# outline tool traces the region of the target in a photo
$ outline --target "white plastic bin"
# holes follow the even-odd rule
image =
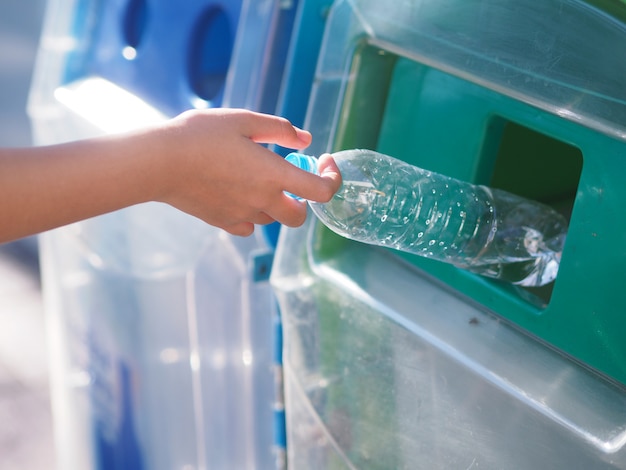
[[[53,410],[60,469],[190,469],[274,468],[273,434],[274,390],[273,363],[275,302],[268,281],[273,251],[260,230],[250,238],[233,237],[163,204],[147,203],[42,234],[41,253],[45,299],[51,348]],[[201,1],[182,4],[152,0],[106,1],[50,0],[29,104],[36,144],[44,145],[116,132],[159,121],[191,107],[218,106],[224,101],[243,104],[259,102],[254,85],[268,73],[281,73],[268,67],[265,49],[272,42],[279,9],[296,8],[277,1]],[[213,59],[208,41],[233,40],[227,70],[222,69],[211,100],[195,88],[190,74],[211,72],[194,66],[192,51],[204,61]],[[248,25],[252,14],[257,30],[241,30],[239,25]],[[252,69],[247,55],[259,56]],[[233,33],[232,39],[218,36],[225,31]],[[206,31],[220,21],[218,32]],[[229,79],[243,74],[236,83]]]

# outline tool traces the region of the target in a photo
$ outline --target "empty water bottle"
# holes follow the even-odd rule
[[[342,175],[343,185],[329,203],[308,202],[314,213],[329,228],[340,235],[364,243],[389,247],[449,263],[479,274],[523,286],[540,286],[555,280],[567,231],[567,220],[549,206],[500,190],[461,181],[413,166],[394,158],[369,150],[345,150],[332,155]],[[317,158],[293,152],[285,158],[296,166],[317,174]]]

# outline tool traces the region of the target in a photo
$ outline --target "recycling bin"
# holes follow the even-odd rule
[[[274,334],[275,301],[268,280],[274,250],[260,230],[250,238],[236,238],[163,204],[147,203],[67,226],[40,236],[42,273],[50,348],[52,400],[59,469],[165,469],[274,468]],[[153,0],[50,0],[28,106],[36,144],[43,145],[118,132],[161,121],[187,109],[222,106],[275,107],[282,76],[297,2],[241,0],[202,0],[179,3]]]
[[[303,126],[313,82],[327,17],[333,0],[303,0],[299,5],[292,35],[287,54],[282,86],[277,101],[277,113],[287,118],[295,125],[301,127]]]
[[[290,468],[625,468],[626,419],[625,298],[622,293],[622,266],[626,260],[626,231],[621,228],[620,208],[626,195],[622,179],[626,146],[626,52],[612,46],[626,41],[626,4],[575,0],[520,1],[492,0],[412,0],[390,5],[372,0],[336,1],[328,19],[304,126],[316,136],[307,153],[315,155],[351,148],[368,148],[455,178],[499,188],[554,206],[570,223],[556,281],[543,288],[525,288],[487,279],[446,264],[343,239],[310,217],[302,228],[281,230],[271,281],[278,298],[283,320],[288,454]]]

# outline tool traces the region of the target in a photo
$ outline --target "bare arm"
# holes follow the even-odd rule
[[[301,226],[306,216],[305,204],[284,195],[285,190],[308,199],[322,202],[330,199],[341,183],[339,172],[330,157],[321,161],[322,177],[310,174],[294,167],[258,143],[274,143],[291,148],[304,148],[311,142],[310,134],[294,127],[282,118],[239,110],[216,109],[188,112],[159,126],[132,133],[51,146],[19,149],[0,149],[0,243],[147,201],[164,202],[237,235],[250,235],[254,229],[254,224],[265,224],[276,220],[289,226]]]

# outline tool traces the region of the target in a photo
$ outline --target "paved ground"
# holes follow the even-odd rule
[[[50,411],[46,341],[36,247],[33,239],[18,243],[0,245],[0,470],[55,470]],[[0,146],[25,146],[31,143],[30,128],[25,109],[33,63],[37,46],[45,0],[0,0]]]

